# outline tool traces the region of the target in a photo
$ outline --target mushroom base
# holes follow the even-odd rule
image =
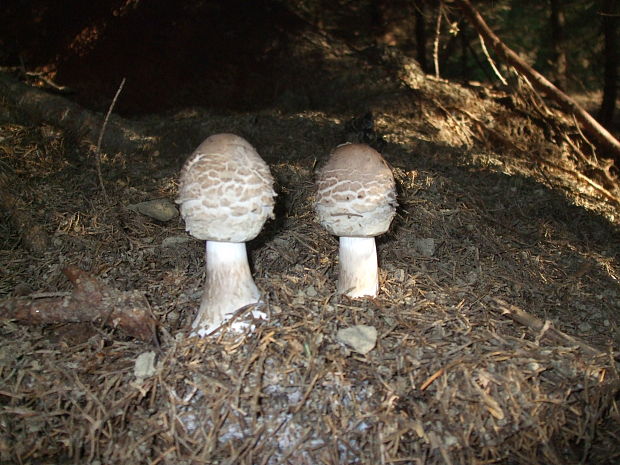
[[[258,303],[260,299],[260,292],[253,280],[250,271],[245,243],[206,241],[206,280],[205,289],[198,313],[192,325],[197,334],[203,336],[219,327],[239,309],[248,305]]]
[[[374,237],[339,237],[339,250],[340,270],[337,288],[338,292],[353,298],[368,296],[376,297],[378,290],[378,268],[375,241]]]

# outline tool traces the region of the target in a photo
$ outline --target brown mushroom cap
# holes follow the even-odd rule
[[[186,223],[186,230],[193,236],[201,240],[236,242],[245,242],[257,236],[267,218],[273,218],[274,197],[273,180],[268,167],[252,146],[244,139],[233,134],[216,134],[208,138],[194,151],[181,170],[178,196],[176,202],[180,204],[181,214]]]
[[[338,147],[331,155],[326,165],[318,172],[316,202],[315,207],[319,221],[328,231],[337,236],[354,237],[371,237],[386,233],[395,214],[396,200],[395,182],[390,167],[380,154],[369,146],[364,144],[347,144]]]

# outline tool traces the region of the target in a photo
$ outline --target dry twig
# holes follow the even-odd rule
[[[435,37],[433,47],[433,55],[435,75],[436,79],[440,77],[439,64],[439,43],[441,27],[442,9],[442,3],[439,3],[435,29]]]
[[[543,335],[547,337],[556,343],[577,346],[587,355],[596,356],[605,355],[599,350],[592,347],[584,342],[553,327],[550,322],[545,322],[514,305],[510,305],[501,299],[497,298],[493,300],[499,305],[497,309],[504,315],[508,316],[515,321],[529,328],[534,331],[544,333]]]
[[[495,74],[504,86],[508,85],[507,81],[502,75],[496,65],[494,61],[491,57],[486,46],[483,36],[479,33],[479,38],[482,50],[489,64],[493,70]]]
[[[109,203],[109,201],[103,180],[101,169],[101,145],[104,134],[111,114],[113,109],[124,86],[126,80],[127,79],[123,78],[109,107],[99,134],[95,151],[96,162],[96,166],[99,183],[107,203]]]

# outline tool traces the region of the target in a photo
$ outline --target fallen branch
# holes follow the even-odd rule
[[[576,170],[570,170],[562,167],[550,161],[542,159],[543,161],[553,168],[563,172],[585,182],[600,193],[609,200],[617,204],[620,204],[620,198],[616,196],[611,192],[595,181],[589,178],[580,172]]]
[[[131,336],[144,341],[155,341],[156,321],[151,313],[148,302],[141,293],[134,291],[119,291],[110,287],[78,268],[73,266],[64,267],[63,272],[74,285],[74,291],[67,297],[52,297],[37,299],[32,297],[14,298],[8,298],[0,301],[0,320],[14,319],[27,324],[46,324],[91,322],[117,328]]]
[[[480,14],[472,5],[469,0],[454,0],[479,33],[483,37],[490,43],[497,54],[505,61],[526,77],[538,91],[542,92],[554,100],[568,113],[573,114],[583,127],[585,132],[602,148],[616,159],[620,161],[620,142],[577,103],[554,85],[542,75],[532,68],[511,49],[505,45],[486,23]]]
[[[615,195],[600,184],[583,174],[577,170],[572,170],[562,167],[555,163],[539,155],[535,154],[535,156],[541,163],[570,175],[586,183],[612,202],[620,205],[620,198]],[[463,109],[454,109],[454,111],[459,111],[467,116],[477,125],[480,133],[489,133],[499,140],[513,149],[523,154],[528,154],[526,148],[520,146],[512,140],[506,137],[500,132],[487,125],[468,111]],[[611,181],[610,168],[613,164],[613,161],[607,165],[606,171],[590,162],[566,135],[565,139],[590,167],[599,169],[607,175],[607,179]],[[448,110],[438,105],[444,110],[449,117],[453,118]],[[485,143],[486,141],[482,140],[478,137],[481,142]]]
[[[501,299],[495,297],[494,301],[498,306],[498,308],[490,307],[504,315],[540,334],[541,337],[546,337],[555,343],[579,347],[586,355],[597,356],[604,355],[604,353],[597,349],[590,346],[579,339],[569,335],[553,327],[550,321],[544,321],[516,306],[507,303]]]
[[[80,141],[86,143],[93,148],[97,146],[99,137],[102,133],[101,128],[103,116],[99,114],[88,110],[60,95],[54,95],[36,88],[25,85],[6,73],[0,72],[0,96],[5,98],[36,121],[43,121],[69,131],[77,135]],[[145,134],[147,128],[140,123],[123,119],[115,115],[111,115],[108,120],[103,139],[99,144],[104,146],[109,153],[123,152],[129,153],[143,150],[153,145],[154,139]]]

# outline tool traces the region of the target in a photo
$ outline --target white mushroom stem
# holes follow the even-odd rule
[[[250,272],[245,243],[206,241],[206,284],[199,311],[192,326],[202,336],[218,327],[236,311],[241,308],[260,301],[260,292],[254,282]]]
[[[354,298],[366,296],[376,296],[378,291],[378,268],[375,241],[375,237],[345,237],[341,236],[339,239],[339,251],[340,271],[338,285],[338,292]]]

